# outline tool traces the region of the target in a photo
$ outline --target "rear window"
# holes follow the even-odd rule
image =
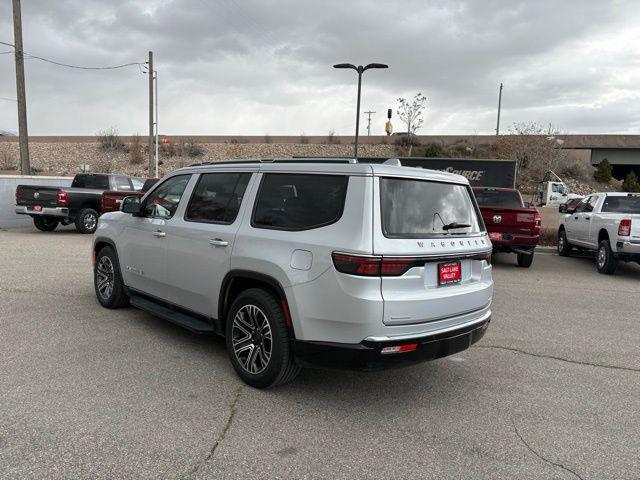
[[[129,178],[124,176],[116,176],[114,180],[116,190],[121,191],[128,191],[132,190],[131,183],[129,182]]]
[[[520,197],[517,192],[511,191],[503,191],[488,189],[483,190],[474,190],[475,196],[477,201],[480,206],[510,208],[523,208]]]
[[[328,225],[337,221],[342,215],[348,183],[348,176],[313,174],[264,174],[255,207],[252,223],[254,227],[287,230],[305,230]]]
[[[633,196],[607,196],[604,201],[601,211],[605,213],[617,213],[640,214],[640,196],[637,195]]]
[[[71,186],[73,188],[79,188],[96,189],[109,190],[109,179],[107,175],[100,175],[83,174],[75,176]]]
[[[445,235],[463,235],[482,232],[482,225],[477,210],[471,198],[471,189],[467,186],[454,184],[408,179],[381,178],[380,183],[382,223],[384,236],[391,238],[418,238],[439,237]]]

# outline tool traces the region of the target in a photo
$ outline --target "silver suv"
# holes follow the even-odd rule
[[[177,170],[158,182],[144,197],[126,197],[121,211],[101,215],[93,244],[95,290],[100,304],[111,309],[130,304],[196,332],[224,335],[232,366],[243,380],[254,387],[267,388],[291,380],[303,366],[373,370],[443,357],[466,349],[484,335],[490,321],[493,284],[490,263],[491,245],[468,181],[462,176],[442,172],[383,164],[364,164],[349,160],[318,159],[229,162],[197,165]]]

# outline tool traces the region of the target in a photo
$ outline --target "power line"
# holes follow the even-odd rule
[[[117,69],[137,65],[144,65],[144,62],[131,62],[129,63],[111,66],[106,66],[92,67],[75,65],[59,62],[42,57],[34,55],[28,53],[23,51],[23,57],[30,59],[36,59],[59,66],[76,69],[87,70],[106,70]],[[6,42],[0,41],[0,45],[1,44],[9,46],[14,47],[14,45]]]

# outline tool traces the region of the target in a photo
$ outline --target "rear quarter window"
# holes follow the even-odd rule
[[[317,228],[337,222],[341,217],[343,212],[348,183],[348,176],[323,174],[290,174],[268,173],[263,176],[253,213],[252,226],[259,228],[296,231]]]

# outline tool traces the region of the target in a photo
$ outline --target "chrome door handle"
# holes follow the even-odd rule
[[[153,234],[155,237],[162,238],[166,236],[166,233],[162,231],[158,230],[159,231],[154,231]]]
[[[228,246],[229,242],[218,238],[211,238],[213,239],[209,239],[209,244],[213,246],[224,246],[222,247]]]

